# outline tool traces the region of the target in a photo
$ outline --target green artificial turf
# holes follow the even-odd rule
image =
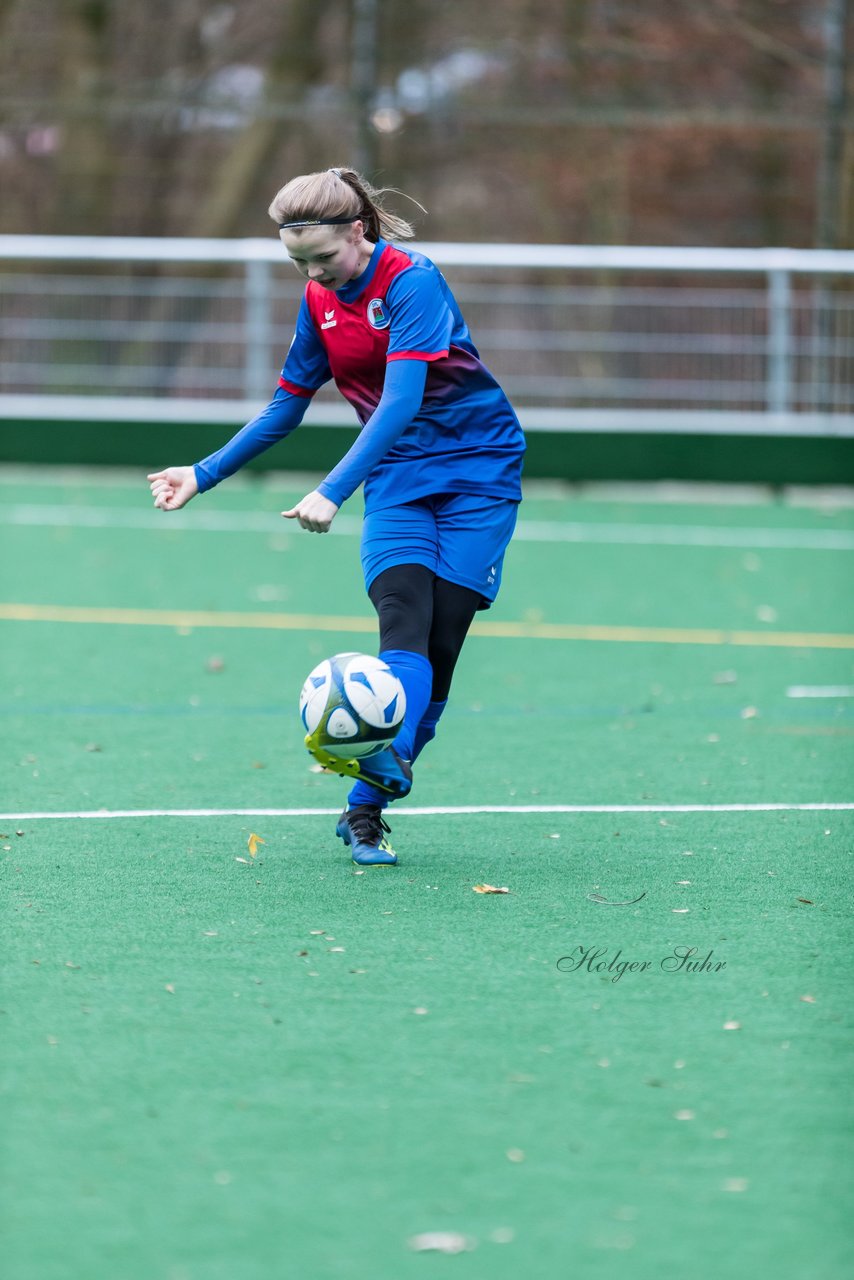
[[[798,810],[673,813],[666,806],[852,802],[853,698],[792,698],[791,686],[854,686],[854,649],[810,644],[809,634],[851,635],[850,551],[517,541],[498,606],[485,621],[683,628],[684,644],[474,636],[466,645],[447,714],[418,768],[412,798],[390,814],[398,868],[354,868],[333,827],[346,787],[310,769],[294,704],[308,668],[334,648],[374,647],[367,631],[4,620],[1,1248],[9,1280],[424,1280],[689,1275],[699,1280],[835,1280],[849,1273],[851,1233],[844,1200],[851,1125],[850,864],[854,811]],[[145,491],[81,478],[0,481],[7,521],[0,593],[5,602],[138,609],[367,617],[355,537],[202,531],[190,526],[193,510],[273,517],[295,494],[274,484],[225,487],[165,529],[66,522],[69,505],[85,516],[147,510]],[[522,518],[538,521],[851,530],[851,511],[831,515],[758,502],[744,509],[534,498]],[[416,813],[422,807],[648,805],[657,811],[604,813]],[[698,628],[804,633],[800,644],[697,644]],[[306,816],[168,816],[165,810],[314,809]],[[415,1250],[423,1233],[457,1233],[469,1247],[457,1256]],[[162,816],[45,818],[34,813],[154,810]],[[667,972],[674,948],[695,947],[701,972]],[[43,506],[39,523],[13,523],[15,508]]]

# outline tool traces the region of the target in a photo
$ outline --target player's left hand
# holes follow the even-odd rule
[[[302,528],[312,532],[323,533],[328,531],[339,507],[316,490],[306,495],[294,508],[281,513],[283,517],[297,520]]]

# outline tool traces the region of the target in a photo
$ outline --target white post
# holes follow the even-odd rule
[[[270,264],[262,260],[250,260],[246,262],[245,277],[245,317],[244,394],[246,399],[252,401],[268,397],[273,379],[270,353],[271,313]]]
[[[766,408],[769,413],[782,414],[788,412],[791,407],[790,349],[791,343],[791,279],[788,271],[776,269],[768,271],[767,307],[768,311],[767,327],[768,331]]]

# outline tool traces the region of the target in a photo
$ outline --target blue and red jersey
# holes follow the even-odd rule
[[[358,450],[353,451],[352,475],[338,473],[328,495],[337,501],[364,478],[366,509],[400,504],[438,493],[475,493],[518,501],[521,497],[520,476],[525,444],[520,424],[504,392],[479,357],[459,308],[439,269],[424,255],[379,241],[363,274],[335,292],[312,281],[307,285],[297,321],[295,335],[280,378],[280,387],[292,396],[308,398],[331,378],[364,425],[372,418],[382,398],[388,366],[402,359],[428,363],[423,399],[413,417],[365,477],[358,473]]]

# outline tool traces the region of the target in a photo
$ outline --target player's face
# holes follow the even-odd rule
[[[282,230],[280,236],[291,260],[301,275],[331,289],[340,288],[361,273],[369,259],[374,246],[364,239],[362,221],[342,226],[324,226],[305,229],[299,232]]]

